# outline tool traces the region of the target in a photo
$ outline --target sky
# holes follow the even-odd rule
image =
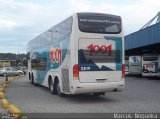
[[[144,25],[154,17],[160,10],[160,0],[0,0],[0,53],[26,53],[27,43],[32,39],[56,24],[68,17],[73,13],[80,12],[94,12],[111,14],[118,15],[122,17],[124,30],[124,34],[127,35],[134,32],[139,30]]]

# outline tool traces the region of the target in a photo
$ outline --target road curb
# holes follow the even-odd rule
[[[0,92],[3,92],[4,88],[2,86],[0,89]]]
[[[4,109],[8,108],[9,106],[9,101],[8,103],[7,99],[2,99],[2,105]]]
[[[20,109],[15,106],[16,105],[10,104],[12,105],[9,105],[8,109],[9,111],[13,116],[17,118],[21,117],[21,113]]]
[[[9,84],[9,82],[10,80],[4,82],[7,84]]]
[[[5,87],[6,88],[7,88],[9,83],[11,80],[15,80],[20,79],[20,76],[16,76],[18,77],[12,77],[8,79],[8,81],[5,80],[2,84],[0,88],[0,97],[2,104],[2,106],[3,108],[8,110],[10,114],[16,118],[26,119],[30,119],[26,116],[24,114],[23,116],[20,109],[13,104],[9,104],[8,100],[5,98],[5,94],[3,92]]]
[[[7,88],[8,85],[5,83],[3,83],[2,87],[5,88]]]
[[[5,98],[5,94],[2,92],[0,92],[0,99],[4,99]]]

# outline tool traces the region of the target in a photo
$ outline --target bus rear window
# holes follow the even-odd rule
[[[143,56],[143,60],[146,61],[154,61],[158,60],[158,56],[154,56],[150,55],[151,56],[147,55],[149,56]]]
[[[112,17],[111,15],[102,15],[88,14],[90,15],[86,14],[79,14],[78,17],[78,24],[80,31],[84,32],[93,33],[102,33],[107,34],[105,33],[112,34],[117,34],[121,32],[121,21],[120,17],[114,17],[116,16]]]

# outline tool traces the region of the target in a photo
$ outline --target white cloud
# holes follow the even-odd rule
[[[13,2],[13,0],[0,0],[0,4],[7,4]]]
[[[160,9],[160,0],[134,0],[134,2],[125,4],[115,4],[115,1],[108,3],[107,0],[73,0],[59,0],[49,1],[50,4],[48,4],[34,3],[30,0],[24,3],[17,0],[18,1],[12,0],[0,0],[0,40],[3,39],[8,36],[9,40],[13,38],[13,36],[18,38],[15,39],[20,39],[16,42],[21,42],[21,40],[25,41],[26,42],[34,37],[38,34],[42,33],[43,32],[55,24],[59,22],[72,13],[79,12],[100,12],[109,14],[113,14],[122,16],[124,25],[125,34],[128,34],[134,32],[138,30],[146,23],[157,14]],[[8,32],[3,32],[5,31],[10,31]]]
[[[88,0],[69,0],[70,8],[74,11],[78,12],[82,12],[87,11],[91,9],[91,2]]]
[[[11,26],[21,25],[25,25],[28,23],[34,25],[32,24],[40,23],[46,20],[50,22],[52,17],[52,21],[56,21],[60,20],[60,16],[62,19],[62,16],[73,13],[74,12],[101,12],[106,13],[117,14],[122,16],[124,20],[124,23],[127,30],[132,28],[130,28],[130,26],[139,27],[139,28],[145,24],[148,21],[159,11],[160,5],[160,1],[158,0],[137,0],[132,4],[124,4],[118,5],[113,3],[101,2],[101,0],[95,4],[94,1],[90,0],[68,0],[68,4],[66,5],[61,3],[61,5],[56,6],[55,4],[51,4],[47,6],[33,3],[29,2],[27,3],[17,2],[13,0],[0,0],[0,7],[2,7],[7,11],[0,11],[0,18],[5,15],[5,19],[7,19],[11,21]],[[53,17],[57,16],[56,17],[56,18]],[[51,22],[48,23],[51,24]]]
[[[160,1],[158,0],[151,0],[153,1],[147,0],[137,0],[134,4],[120,7],[119,14],[121,14],[123,18],[124,22],[125,29],[126,34],[137,31],[138,30],[144,25],[156,15],[160,9],[159,10],[160,6]]]
[[[17,25],[15,22],[7,19],[0,19],[0,29],[3,28],[1,29],[6,28],[12,28]]]

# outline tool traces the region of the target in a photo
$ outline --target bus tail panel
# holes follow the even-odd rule
[[[93,82],[114,82],[121,81],[122,77],[122,40],[121,38],[109,37],[110,38],[98,39],[91,39],[83,38],[79,40],[78,61],[79,73],[79,78],[80,82],[88,82],[86,83]]]
[[[121,71],[116,71],[118,72],[112,71],[110,71],[106,72],[108,71],[103,71],[99,72],[98,70],[98,72],[92,71],[80,71],[79,74],[79,78],[80,82],[85,83],[85,82],[90,83],[99,83],[110,82],[114,82],[121,81],[122,74]]]
[[[158,73],[158,62],[153,62],[149,63],[143,64],[143,73]]]

